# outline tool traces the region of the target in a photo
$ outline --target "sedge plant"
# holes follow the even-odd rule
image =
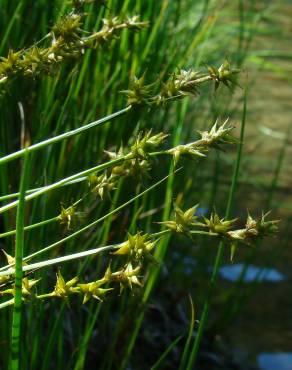
[[[80,351],[71,358],[70,368],[84,369],[88,343],[101,315],[110,315],[110,302],[117,298],[122,311],[127,305],[127,298],[133,294],[140,297],[143,307],[139,307],[132,335],[126,339],[120,369],[126,368],[144,317],[144,309],[157,282],[170,239],[175,235],[182,236],[191,242],[198,236],[219,242],[217,260],[219,265],[224,245],[229,247],[232,260],[238,247],[253,247],[258,240],[277,233],[277,221],[268,219],[268,213],[257,218],[247,213],[246,220],[230,219],[230,209],[240,161],[243,132],[237,140],[231,118],[223,120],[216,117],[206,129],[193,130],[187,140],[183,141],[182,128],[189,102],[201,99],[200,94],[208,89],[219,94],[223,86],[232,91],[237,87],[240,70],[225,58],[216,67],[213,59],[200,69],[197,62],[191,67],[176,69],[178,50],[170,55],[168,64],[159,53],[160,62],[153,74],[144,61],[150,56],[160,29],[170,13],[172,17],[170,24],[177,24],[180,6],[163,1],[156,16],[156,23],[152,24],[151,14],[155,14],[155,3],[151,1],[145,5],[138,1],[131,16],[122,15],[132,7],[126,1],[123,5],[109,1],[71,1],[62,7],[63,14],[58,16],[49,33],[45,33],[29,46],[7,50],[0,62],[0,92],[3,103],[14,93],[16,84],[32,84],[46,91],[39,103],[42,107],[43,129],[27,125],[22,114],[22,133],[25,138],[25,145],[19,149],[11,149],[4,127],[0,137],[6,141],[1,151],[0,161],[2,194],[0,210],[5,228],[0,237],[4,241],[3,254],[6,262],[0,269],[1,313],[12,309],[10,356],[6,363],[13,370],[30,363],[32,369],[37,367],[37,353],[40,343],[33,341],[32,358],[24,350],[24,319],[27,312],[38,311],[43,318],[48,307],[54,307],[61,312],[52,330],[45,352],[43,368],[48,368],[57,330],[63,314],[76,306],[79,313],[88,312],[90,317],[85,323],[86,335],[79,335]],[[226,217],[219,216],[215,210],[208,216],[197,216],[199,205],[183,209],[173,188],[177,176],[185,171],[185,163],[191,163],[196,169],[207,163],[210,152],[226,150],[238,145],[238,158]],[[193,308],[189,335],[181,359],[182,368],[192,368],[197,354],[209,304],[208,296],[202,322],[193,344],[191,339],[194,323],[194,312]],[[12,166],[23,161],[19,192],[12,192],[8,179]],[[161,218],[153,224],[151,216],[159,212],[155,193],[166,184],[166,191]],[[181,54],[189,55],[191,48],[208,37],[197,23],[198,34]],[[96,89],[89,83],[92,76],[103,83],[102,93],[97,91],[92,98],[87,88]],[[67,95],[53,127],[56,105],[55,97],[58,93]],[[178,123],[173,130],[164,123],[179,105]],[[159,358],[153,368],[159,368],[173,347],[182,340],[180,335]],[[63,364],[63,334],[59,333],[58,363]],[[25,5],[22,0],[10,22],[14,23]],[[67,123],[72,117],[70,111],[83,118],[72,124]],[[142,227],[138,227],[138,222],[142,209],[146,217]],[[103,368],[114,367],[109,357],[103,364]],[[138,60],[141,53],[139,41],[144,45],[143,61]],[[97,5],[98,15],[93,23],[91,16]],[[208,6],[203,9],[202,22],[205,18]],[[220,266],[215,264],[214,280]],[[10,325],[5,324],[4,332],[10,331]],[[15,234],[15,249],[10,245]],[[43,164],[45,169],[39,170],[38,161]],[[16,223],[11,222],[16,209]],[[96,62],[96,71],[90,70]],[[46,172],[53,174],[47,180]],[[126,58],[122,63],[117,56]],[[118,335],[112,342],[118,343]],[[41,108],[36,106],[37,115]],[[153,123],[147,124],[150,117]],[[86,224],[81,220],[84,215]],[[110,55],[112,60],[106,63]],[[138,16],[138,9],[143,17]]]

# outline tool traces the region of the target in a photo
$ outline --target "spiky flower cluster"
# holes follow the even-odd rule
[[[135,16],[125,18],[121,21],[118,17],[104,18],[103,21],[103,26],[100,31],[96,32],[89,36],[82,38],[82,42],[88,47],[92,48],[96,48],[103,45],[103,44],[108,43],[114,39],[118,38],[121,30],[126,29],[132,30],[132,31],[136,32],[148,27],[149,23],[148,22],[140,21],[140,17],[137,15],[133,15]]]
[[[271,213],[269,211],[265,214],[261,214],[263,215],[255,220],[249,213],[246,221],[245,228],[227,232],[227,237],[234,241],[242,241],[247,244],[251,244],[254,240],[258,238],[262,238],[266,236],[274,235],[278,230],[278,226],[279,220],[274,220],[266,221],[266,217]]]
[[[145,261],[157,263],[152,254],[158,241],[154,234],[145,234],[138,232],[134,235],[128,234],[127,240],[117,245],[112,246],[114,256],[123,256],[127,257],[127,261],[122,268],[113,272],[109,264],[102,278],[88,282],[79,282],[79,277],[75,277],[66,282],[63,277],[60,271],[58,271],[56,283],[54,288],[51,292],[39,295],[36,293],[35,286],[41,279],[29,279],[26,275],[22,281],[22,298],[24,302],[34,299],[59,298],[67,301],[71,295],[81,295],[83,298],[83,304],[93,298],[99,301],[103,301],[107,294],[115,289],[113,284],[119,283],[121,293],[127,287],[133,290],[133,285],[142,286],[140,279],[140,275]],[[233,259],[238,243],[242,243],[251,245],[260,238],[273,235],[278,231],[277,220],[266,220],[268,214],[263,214],[260,218],[256,219],[248,215],[244,229],[233,229],[237,219],[229,220],[219,217],[217,213],[213,212],[209,218],[204,216],[200,219],[197,213],[198,205],[190,208],[184,211],[176,205],[174,207],[174,219],[162,222],[160,223],[166,226],[169,231],[190,236],[193,234],[200,234],[218,237],[231,247],[231,259]],[[1,291],[0,295],[15,295],[15,286]],[[10,266],[15,264],[14,258],[5,253],[6,259]],[[5,280],[1,281],[3,287],[10,283],[10,276],[5,276]]]
[[[211,66],[208,67],[209,75],[215,82],[215,89],[217,90],[220,84],[222,83],[228,87],[230,88],[233,85],[237,85],[236,79],[236,75],[241,71],[238,69],[232,69],[229,61],[225,60],[222,65],[218,68]]]
[[[59,298],[64,300],[68,300],[70,296],[77,294],[83,296],[83,304],[92,298],[103,301],[108,292],[115,290],[113,284],[119,284],[121,293],[127,286],[132,290],[134,285],[143,286],[139,277],[143,267],[144,261],[148,261],[158,264],[152,254],[158,241],[153,235],[143,233],[139,231],[134,235],[128,234],[127,240],[117,245],[112,246],[112,256],[126,256],[127,260],[123,267],[113,272],[109,264],[102,278],[88,282],[80,282],[78,275],[66,282],[59,269],[54,289],[48,293],[38,295],[35,288],[40,279],[30,279],[26,275],[22,280],[22,291],[23,301],[28,301],[34,299]],[[2,288],[14,282],[12,276],[5,276],[1,281]],[[15,295],[14,283],[11,288],[0,291],[0,295]],[[10,266],[13,266],[15,262],[14,258],[5,252],[4,252],[6,259]]]
[[[222,149],[222,145],[236,143],[236,139],[231,133],[234,127],[227,126],[228,119],[222,125],[218,125],[218,119],[209,131],[199,131],[201,138],[194,142],[187,144],[183,145],[179,145],[169,150],[168,152],[173,155],[175,164],[177,164],[181,156],[186,156],[198,158],[199,157],[205,157],[207,152],[212,148],[218,149]]]
[[[112,191],[116,187],[117,183],[121,177],[125,177],[132,176],[138,179],[142,179],[143,177],[148,176],[148,172],[151,168],[151,160],[149,153],[161,145],[168,135],[163,133],[153,134],[151,130],[144,133],[139,133],[130,148],[128,152],[125,152],[123,148],[121,147],[118,152],[105,151],[111,160],[123,159],[122,163],[113,167],[100,175],[93,174],[89,176],[89,183],[95,193],[99,195],[102,199]]]
[[[99,280],[87,283],[78,283],[80,278],[75,277],[66,282],[63,277],[59,269],[57,276],[56,283],[53,291],[49,293],[35,296],[39,299],[51,298],[55,298],[54,297],[63,299],[67,301],[70,295],[77,294],[83,294],[83,303],[85,303],[92,298],[102,301],[106,293],[112,289],[101,288],[101,286],[107,282],[104,278]]]
[[[228,220],[223,219],[225,218],[220,218],[216,212],[212,212],[214,213],[211,213],[210,218],[208,218],[204,217],[204,222],[201,226],[208,228],[209,232],[214,234],[221,235],[227,235],[227,234],[237,220],[238,219]]]
[[[167,101],[180,99],[187,95],[199,95],[199,86],[206,82],[215,81],[215,90],[222,83],[228,87],[236,83],[236,76],[239,72],[238,68],[234,70],[226,59],[219,68],[209,66],[206,73],[190,69],[186,70],[182,69],[177,73],[173,73],[167,81],[163,81],[160,83],[159,81],[149,84],[145,84],[145,73],[139,78],[135,76],[130,83],[129,89],[121,91],[122,93],[126,95],[128,104],[133,105],[151,105],[151,104],[159,106],[164,105]],[[158,88],[159,92],[157,94],[156,92]]]
[[[156,95],[152,98],[153,102],[157,105],[163,105],[169,100],[173,100],[180,99],[188,95],[199,95],[199,85],[203,82],[202,77],[202,73],[198,71],[193,71],[192,69],[186,70],[181,69],[178,73],[173,73],[167,81],[162,84],[160,93]]]
[[[247,245],[252,245],[257,240],[266,236],[272,236],[276,234],[278,230],[278,225],[279,220],[273,220],[267,221],[266,218],[269,213],[263,214],[260,218],[256,219],[252,218],[249,213],[246,221],[245,228],[241,229],[233,229],[237,219],[228,220],[220,217],[216,212],[212,212],[209,218],[204,217],[199,221],[196,215],[197,205],[184,212],[175,204],[174,211],[174,220],[162,222],[169,230],[179,233],[183,233],[187,235],[196,234],[206,235],[204,229],[208,230],[207,235],[218,237],[225,241],[231,248],[231,259],[233,259],[234,253],[238,243],[238,241]],[[198,227],[204,230],[197,229]]]
[[[59,220],[61,225],[65,225],[68,230],[70,229],[72,224],[73,218],[75,216],[76,212],[75,208],[73,205],[65,209],[62,205],[61,208],[61,212],[59,216],[58,217]]]
[[[189,233],[190,230],[198,224],[197,221],[198,217],[195,215],[198,207],[198,204],[193,207],[192,207],[185,211],[183,211],[176,205],[174,205],[174,220],[165,221],[159,223],[164,225],[172,231],[176,232],[177,233]]]
[[[112,272],[109,264],[103,277],[95,281],[83,283],[79,283],[79,279],[77,276],[66,282],[59,269],[57,274],[56,283],[52,292],[38,295],[35,288],[40,279],[29,279],[26,277],[22,279],[22,299],[25,303],[30,300],[36,299],[59,298],[68,301],[69,297],[77,294],[83,296],[83,304],[84,304],[93,298],[101,302],[103,301],[107,293],[115,289],[112,287],[108,287],[109,284],[114,283],[118,283],[120,286],[120,292],[121,292],[128,287],[132,290],[134,285],[143,286],[139,279],[139,274],[141,271],[142,265],[137,265],[134,269],[131,261],[126,263],[122,269]],[[0,295],[15,295],[15,287],[13,283],[12,287],[1,291]]]
[[[53,72],[60,63],[66,60],[78,57],[88,48],[96,48],[109,42],[118,37],[122,29],[128,29],[134,31],[138,31],[148,26],[148,22],[141,22],[138,15],[121,20],[117,17],[103,19],[103,25],[100,31],[94,32],[90,35],[85,37],[82,30],[83,20],[82,14],[72,12],[60,18],[52,28],[51,32],[45,37],[46,42],[50,41],[49,45],[45,47],[40,47],[35,45],[25,50],[15,51],[9,50],[7,57],[0,57],[0,84],[4,83],[14,76],[36,76],[40,74],[49,74]]]
[[[127,98],[127,103],[130,105],[139,105],[150,104],[151,100],[151,96],[152,88],[156,84],[154,83],[146,85],[145,82],[145,73],[139,78],[135,76],[134,76],[130,82],[129,88],[126,90],[122,90],[121,92],[123,95],[124,93]]]
[[[131,156],[135,158],[146,159],[146,161],[149,157],[149,153],[150,151],[155,149],[161,145],[164,141],[168,135],[161,132],[157,134],[152,135],[152,130],[150,130],[145,133],[139,133],[134,143],[131,147]]]
[[[9,254],[3,249],[2,250],[2,251],[9,267],[10,265],[11,267],[15,266],[15,257],[14,257]],[[4,276],[0,276],[0,288],[3,287],[4,287],[12,281],[13,281],[13,277],[9,276],[11,275],[8,275]],[[14,294],[14,290],[12,289],[9,290],[4,291],[0,291],[0,295],[5,294]],[[27,280],[25,280],[23,284],[24,284],[23,287],[27,287]],[[24,266],[28,264],[27,263],[23,261],[22,265]]]
[[[26,301],[28,299],[34,294],[33,291],[34,286],[41,280],[39,279],[29,279],[26,277],[22,279],[22,297],[23,301]],[[14,296],[15,294],[15,285],[14,283],[12,287],[1,291],[0,294],[1,295],[6,295],[8,294]]]
[[[148,234],[143,234],[140,232],[134,235],[128,234],[128,240],[121,244],[121,245],[117,251],[112,254],[119,255],[127,255],[131,259],[136,261],[140,261],[146,258],[153,262],[153,257],[151,253],[154,248],[157,241],[153,241],[153,238]]]
[[[139,133],[130,148],[128,152],[121,147],[118,152],[114,152],[104,151],[112,160],[116,160],[121,159],[121,164],[116,165],[106,171],[102,175],[92,174],[88,177],[89,183],[95,193],[99,195],[102,199],[111,192],[115,188],[120,177],[132,176],[139,180],[150,175],[147,174],[151,168],[151,158],[159,154],[169,155],[173,156],[175,165],[178,163],[179,159],[183,156],[199,158],[205,157],[209,150],[213,148],[221,150],[224,144],[231,144],[236,142],[235,138],[231,133],[233,127],[227,126],[227,120],[220,126],[217,120],[209,131],[199,131],[201,138],[191,143],[177,146],[173,148],[159,152],[151,152],[161,145],[168,135],[162,132],[153,135],[151,130],[145,133]]]

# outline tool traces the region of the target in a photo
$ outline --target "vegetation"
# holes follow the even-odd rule
[[[8,0],[1,5],[0,86],[2,118],[0,134],[1,240],[5,261],[0,269],[1,297],[1,362],[4,369],[87,369],[93,367],[104,369],[151,369],[171,368],[170,357],[175,369],[195,369],[221,264],[226,255],[233,262],[239,250],[255,250],[262,239],[277,234],[279,223],[259,208],[258,215],[237,213],[234,204],[239,181],[247,113],[248,85],[241,76],[248,50],[266,9],[254,12],[255,3],[251,2],[246,6],[239,0],[239,9],[230,4],[222,9],[220,1],[105,1],[81,0],[52,2],[21,0],[16,7]],[[182,258],[186,254],[200,262],[199,272],[209,267],[214,257],[211,276],[202,278],[194,275],[190,282],[202,289],[204,300],[197,298],[190,286],[191,322],[167,339],[152,336],[147,317],[164,284],[172,303],[171,294],[179,288],[180,258],[173,267],[171,260],[174,251]],[[221,170],[230,189],[219,190],[219,171]],[[219,17],[236,17],[239,22],[223,26]],[[188,296],[186,291],[181,299],[187,304]]]

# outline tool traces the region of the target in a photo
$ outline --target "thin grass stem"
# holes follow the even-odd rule
[[[27,265],[22,266],[22,271],[25,272],[43,268],[45,267],[54,265],[59,264],[73,260],[80,259],[91,255],[98,254],[105,251],[112,250],[119,248],[122,243],[118,244],[101,247],[99,247],[82,252],[72,254],[43,261]],[[0,276],[9,276],[15,274],[16,270],[15,268],[11,267],[9,269],[0,272]]]
[[[129,106],[110,115],[100,119],[78,128],[46,140],[40,142],[30,146],[25,149],[20,150],[0,158],[0,164],[6,163],[10,161],[23,156],[26,150],[30,152],[36,151],[47,146],[79,134],[92,128],[102,124],[111,120],[130,111],[132,107],[129,104]]]
[[[23,272],[22,268],[23,260],[24,236],[25,199],[25,190],[27,187],[29,176],[29,171],[28,152],[25,151],[25,154],[20,185],[20,193],[16,219],[16,232],[15,255],[15,273],[14,296],[14,305],[12,323],[11,346],[11,353],[10,366],[11,370],[16,370],[20,369],[20,346],[21,328],[22,306],[22,280]]]
[[[116,213],[127,206],[153,189],[158,186],[166,180],[169,176],[170,175],[168,175],[163,178],[144,191],[139,194],[128,201],[124,203],[105,215],[89,224],[72,234],[36,252],[24,258],[24,261],[30,260],[36,256],[44,253],[67,241],[72,239],[89,229],[96,225],[108,217]],[[0,269],[1,272],[3,268],[4,269],[8,267],[7,266],[5,267]]]

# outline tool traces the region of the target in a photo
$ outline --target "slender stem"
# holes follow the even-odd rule
[[[75,179],[68,181],[67,181],[63,184],[59,187],[71,185],[77,183],[88,180],[88,176],[82,176]],[[1,196],[0,197],[0,201],[3,201],[19,197],[19,192],[9,194]],[[26,195],[28,195],[47,188],[47,186],[42,186],[42,187],[31,189],[26,190]],[[154,152],[149,154],[149,156],[153,157],[161,155],[167,155],[171,154],[165,151],[160,151],[158,152]],[[89,173],[97,171],[101,165],[99,165],[85,171],[90,171]],[[121,161],[126,160],[126,157],[121,157],[120,159]],[[107,162],[111,165],[116,164],[111,161],[112,162]]]
[[[100,119],[78,128],[46,140],[40,142],[30,146],[25,149],[20,150],[0,158],[0,164],[6,163],[14,159],[21,157],[25,154],[25,151],[32,152],[40,149],[65,139],[67,139],[78,134],[109,121],[120,115],[124,114],[132,108],[130,104],[129,106],[110,115]]]
[[[46,294],[36,295],[35,298],[40,299],[48,298],[53,296],[52,293],[44,293]]]
[[[195,362],[196,361],[199,349],[209,312],[210,306],[210,302],[211,298],[217,279],[223,256],[224,252],[224,243],[221,241],[219,245],[215,260],[213,267],[211,279],[206,299],[204,304],[200,321],[197,334],[195,338],[194,343],[189,359],[186,370],[193,370]],[[233,202],[237,184],[242,152],[242,148],[244,136],[246,116],[247,95],[247,91],[245,91],[243,106],[243,112],[241,126],[240,139],[237,150],[237,154],[236,161],[233,173],[232,182],[230,189],[226,211],[225,217],[226,216],[227,220],[230,216]]]
[[[30,194],[25,197],[25,201],[28,201],[37,197],[50,191],[58,188],[65,185],[66,184],[81,177],[84,177],[84,175],[88,175],[94,172],[97,172],[119,163],[125,160],[125,157],[122,157],[96,166],[91,168],[62,179],[54,183],[44,187],[37,191]],[[13,202],[12,202],[1,207],[0,208],[0,213],[2,213],[8,210],[16,207],[19,201],[17,200]]]
[[[128,23],[122,23],[112,27],[108,30],[101,30],[94,33],[89,36],[85,37],[82,38],[80,44],[82,48],[84,48],[84,44],[88,44],[88,42],[96,39],[105,37],[107,35],[112,33],[116,30],[130,29],[128,28],[130,28]],[[137,22],[137,25],[141,24],[143,25],[144,24],[145,26],[145,22]]]
[[[186,366],[186,363],[188,359],[189,348],[191,344],[193,334],[195,323],[195,312],[193,302],[191,296],[192,295],[189,295],[191,310],[191,316],[188,334],[187,337],[184,347],[184,349],[181,358],[179,368],[179,370],[184,370]]]
[[[27,265],[22,266],[22,271],[25,272],[53,265],[58,264],[76,259],[78,259],[86,257],[94,254],[98,254],[105,251],[114,249],[119,248],[122,243],[118,244],[112,245],[91,249],[86,251],[73,254],[55,258]],[[12,275],[16,272],[15,268],[11,267],[10,268],[2,272],[0,272],[0,276],[8,276]]]
[[[169,175],[163,178],[147,189],[131,199],[100,218],[87,225],[81,229],[70,235],[52,244],[47,247],[32,254],[24,258],[24,261],[30,260],[32,258],[54,248],[59,245],[77,236],[96,225],[108,217],[116,213],[148,192],[152,190],[166,180],[169,176]],[[1,267],[0,271],[3,269]]]
[[[100,171],[106,168],[119,163],[126,160],[130,160],[134,158],[130,153],[124,156],[94,167],[80,172],[76,174],[60,180],[50,185],[40,188],[34,192],[30,194],[25,197],[25,201],[27,201],[37,197],[47,192],[65,185],[70,183],[71,184],[81,180],[80,179],[84,180],[88,178],[83,176],[95,172]],[[162,155],[172,155],[171,150],[176,148],[174,147],[164,151],[160,151],[149,153],[149,157],[154,157]],[[14,208],[18,204],[18,200],[16,200],[1,207],[0,208],[0,214],[10,209]],[[198,143],[205,142],[201,140],[196,141],[185,145],[186,146],[192,146]]]
[[[59,215],[49,219],[33,224],[29,225],[24,227],[24,231],[32,230],[33,229],[49,224],[53,222],[60,221],[62,220],[59,213]],[[91,192],[87,193],[81,198],[74,202],[71,207],[75,207],[76,206],[84,200],[90,193]],[[13,230],[0,234],[0,238],[2,238],[13,235],[16,233],[16,230]],[[70,207],[66,209],[68,210]]]
[[[0,201],[3,201],[19,197],[19,192],[14,193],[9,194],[1,196],[0,197]],[[81,177],[71,181],[66,182],[63,186],[66,186],[77,183],[87,180],[87,176],[85,177]],[[25,194],[27,195],[35,192],[40,190],[44,188],[46,186],[41,187],[32,189],[28,189]]]
[[[59,220],[59,216],[58,216],[51,218],[31,225],[29,225],[24,227],[24,231],[32,230],[32,229],[43,226],[48,224]],[[11,230],[0,234],[0,239],[8,236],[15,235],[16,233],[16,228],[15,230]]]
[[[290,124],[288,128],[287,132],[278,156],[277,161],[274,172],[274,175],[272,181],[270,185],[268,194],[266,202],[266,209],[270,209],[272,202],[275,190],[276,190],[279,179],[280,174],[282,169],[286,152],[289,147],[290,134],[292,129],[292,124]]]
[[[163,230],[159,232],[152,234],[151,233],[151,237],[156,237],[154,238],[162,236],[169,233],[170,231],[168,228],[167,230]]]
[[[169,176],[168,174],[167,176],[166,176],[144,191],[131,199],[120,206],[114,209],[110,212],[86,226],[72,234],[36,252],[24,258],[23,261],[27,261],[38,255],[42,254],[75,237],[99,223],[108,217],[119,211],[137,199],[141,197],[148,192],[152,190],[166,180]],[[12,266],[8,265],[7,265],[0,268],[0,272],[6,270]],[[174,172],[181,170],[179,169]]]
[[[193,230],[195,231],[190,231],[190,234],[196,234],[210,236],[218,237],[219,235],[220,234],[209,232],[210,231],[205,232],[207,231]]]
[[[20,367],[20,343],[21,327],[22,305],[22,279],[23,273],[22,269],[23,257],[24,235],[24,227],[25,205],[25,191],[27,187],[29,170],[28,163],[28,154],[25,150],[25,155],[24,160],[20,185],[20,193],[16,219],[16,233],[15,256],[15,273],[14,296],[14,304],[12,325],[11,344],[11,357],[10,364],[11,370],[18,370]]]
[[[208,81],[212,81],[212,77],[209,75],[205,75],[207,76],[204,76],[200,78],[196,79],[192,81],[187,82],[184,86],[188,87],[189,86],[195,86],[201,83],[208,82]]]
[[[52,259],[23,266],[22,269],[23,272],[29,271],[56,264],[62,263],[68,261],[85,257],[93,254],[97,254],[104,251],[109,250],[115,249],[120,247],[122,243],[117,244],[103,247],[100,247],[82,252],[77,253],[65,256]],[[15,273],[15,270],[12,266],[4,271],[0,271],[0,276],[9,276]],[[164,230],[150,235],[152,237],[159,237],[168,234],[171,230]],[[207,235],[218,236],[218,234],[210,233],[209,232],[193,231],[192,234],[202,234]]]
[[[14,297],[13,299],[6,301],[0,304],[0,309],[1,309],[14,304]]]
[[[37,197],[50,191],[66,185],[75,183],[75,182],[87,180],[87,175],[92,173],[101,171],[107,168],[120,163],[124,161],[134,159],[128,155],[124,156],[102,164],[100,164],[91,168],[62,179],[52,184],[43,187],[30,194],[25,197],[25,201],[28,201]],[[0,208],[0,214],[8,210],[16,207],[18,203],[18,200],[16,200],[1,207]],[[157,152],[149,153],[149,157],[154,157],[162,154],[169,155],[166,151]]]

